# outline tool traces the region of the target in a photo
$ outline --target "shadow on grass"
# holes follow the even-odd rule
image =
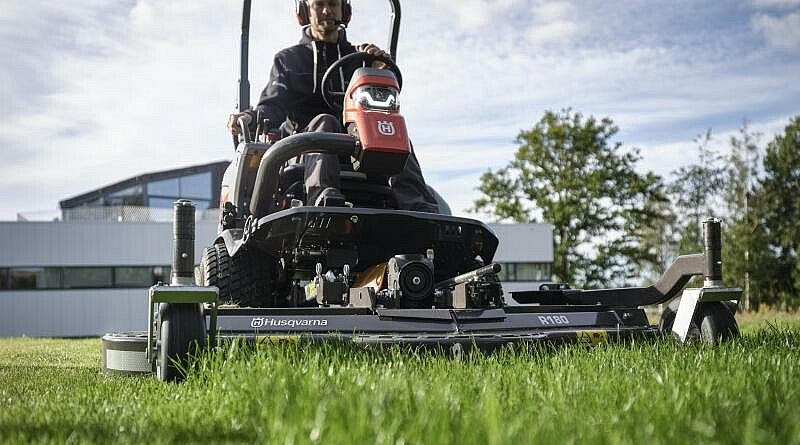
[[[25,419],[15,419],[0,422],[0,438],[7,443],[57,442],[62,443],[105,443],[126,442],[143,443],[147,441],[162,443],[243,443],[254,441],[252,432],[233,431],[223,428],[216,428],[212,425],[192,425],[176,422],[154,427],[153,422],[139,425],[122,424],[118,419],[109,419],[105,421],[94,421],[87,419],[77,419],[73,421],[61,420],[42,422]]]

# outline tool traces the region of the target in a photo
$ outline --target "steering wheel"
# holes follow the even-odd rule
[[[355,52],[339,59],[331,65],[326,71],[322,79],[322,95],[323,99],[327,105],[338,113],[342,113],[345,92],[337,92],[328,87],[328,81],[332,73],[336,71],[346,63],[358,63],[365,67],[371,66],[373,62],[378,61],[385,63],[388,70],[392,71],[397,78],[399,89],[402,89],[402,75],[400,70],[391,58],[373,55],[363,52]]]

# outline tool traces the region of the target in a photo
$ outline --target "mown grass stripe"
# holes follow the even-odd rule
[[[382,352],[344,344],[270,344],[255,349],[236,344],[223,351],[199,357],[185,384],[163,384],[150,377],[120,377],[100,375],[100,340],[0,339],[0,442],[168,442],[363,443],[667,443],[800,443],[800,325],[761,324],[738,341],[720,346],[680,345],[668,340],[592,347],[541,345],[489,354],[467,353],[459,362],[442,355],[394,348]]]

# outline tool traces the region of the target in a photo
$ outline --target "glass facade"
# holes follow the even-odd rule
[[[114,270],[114,281],[116,287],[148,287],[154,284],[154,268],[150,267],[116,267]]]
[[[113,270],[109,267],[78,267],[74,268],[64,268],[63,273],[64,279],[62,288],[107,288],[113,286]]]
[[[169,283],[170,281],[171,270],[171,266],[157,266],[153,268],[153,282],[156,283],[160,282],[163,283]]]
[[[225,170],[228,166],[228,162],[218,162],[202,166],[144,175],[130,179],[114,185],[88,193],[82,196],[62,201],[62,210],[77,208],[132,207],[172,208],[175,201],[179,199],[191,199],[200,210],[215,208],[218,204],[220,183]]]
[[[146,288],[158,282],[169,282],[171,269],[169,266],[119,266],[115,267],[24,267],[0,268],[0,290],[47,289],[81,289],[104,288]]]
[[[106,206],[145,206],[145,197],[142,185],[138,185],[136,186],[130,187],[107,195],[104,200]]]
[[[519,281],[550,281],[552,273],[552,265],[549,263],[501,263],[502,269],[499,275],[500,280],[510,282]]]
[[[156,208],[172,208],[174,203],[178,198],[163,198],[149,197],[149,207]],[[194,204],[199,208],[204,208],[198,203]]]
[[[158,208],[172,208],[175,201],[179,199],[191,199],[199,209],[204,209],[211,208],[213,196],[211,171],[202,173],[167,179],[156,181],[152,181],[147,184],[148,206]]]
[[[8,271],[8,283],[9,287],[17,289],[36,289],[61,288],[61,270],[54,268],[31,267],[29,268],[10,268]]]
[[[179,182],[177,178],[172,178],[170,179],[150,182],[147,186],[148,195],[172,196],[175,197],[179,196]]]
[[[111,266],[107,267],[34,267],[0,268],[0,290],[19,289],[80,289],[103,288],[146,288],[158,282],[169,283],[171,270],[170,266]],[[505,282],[538,281],[543,282],[551,280],[552,265],[548,263],[501,263],[502,269],[499,275],[500,280]]]
[[[203,173],[194,175],[186,176],[179,178],[180,186],[180,196],[182,197],[210,200],[212,198],[211,187],[211,176],[210,172]]]

